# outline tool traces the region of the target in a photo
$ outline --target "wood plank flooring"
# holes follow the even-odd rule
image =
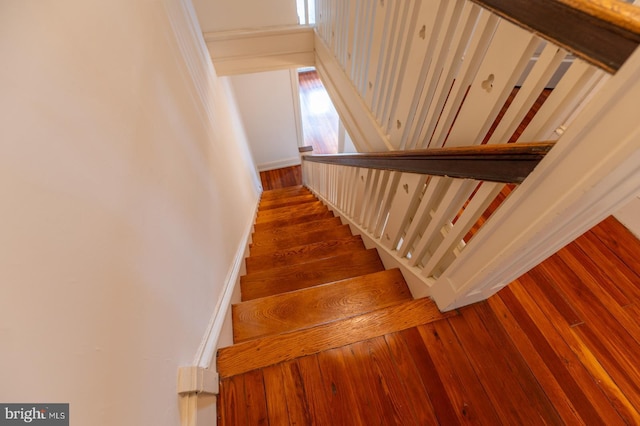
[[[314,327],[309,335],[306,330],[285,332],[285,341],[275,337],[253,340],[254,336],[243,336],[246,351],[239,353],[220,351],[218,362],[223,364],[218,414],[220,425],[267,425],[308,424],[329,425],[526,424],[609,425],[640,424],[640,260],[640,242],[611,216],[485,302],[473,305],[443,317],[434,317],[417,306],[394,305],[396,310],[375,311]],[[327,247],[323,243],[289,248],[276,253],[257,257],[252,272],[257,273],[269,263],[268,256],[286,257],[288,253],[319,252],[321,259],[330,258],[334,242]],[[311,299],[301,305],[291,302],[291,317],[303,323]],[[403,310],[414,313],[411,321],[393,325]],[[277,310],[273,314],[286,321],[289,313]],[[361,244],[357,237],[347,237],[348,244]],[[312,348],[299,342],[311,340]],[[266,357],[271,365],[261,368]],[[292,292],[282,298],[294,300]]]
[[[305,145],[314,147],[314,154],[335,154],[338,150],[338,129],[339,117],[316,71],[313,70],[299,73],[299,84],[303,130]]]

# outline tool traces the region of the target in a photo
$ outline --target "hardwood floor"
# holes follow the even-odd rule
[[[383,320],[362,316],[316,330],[309,345],[321,349],[308,355],[303,333],[291,335],[286,357],[275,358],[276,343],[257,345],[255,355],[244,360],[227,356],[239,373],[222,378],[218,402],[219,425],[285,425],[292,424],[342,425],[521,424],[640,425],[640,242],[611,216],[488,300],[459,310],[443,319],[420,313],[415,323],[400,325],[391,332],[366,334],[370,324],[393,322],[394,315]],[[341,246],[363,250],[362,242],[351,236],[339,244],[315,243],[293,251],[300,263],[346,253]],[[300,168],[260,173],[265,190],[300,185]],[[269,311],[277,323],[293,317],[299,324],[314,320],[312,315],[305,315],[306,305],[291,301],[289,309]],[[290,263],[281,253],[260,255],[247,261],[248,271],[256,272],[265,265],[281,267]],[[514,187],[508,185],[476,225],[485,220]],[[255,225],[261,231],[293,224],[291,219]],[[300,223],[330,219],[331,215],[311,214],[302,218]],[[258,367],[261,356],[274,356],[274,366]],[[238,340],[249,346],[257,342],[246,332],[241,332]],[[265,234],[269,244],[278,246],[278,233]],[[292,208],[301,209],[302,194],[291,201]],[[352,264],[346,259],[335,269],[345,271]],[[321,350],[322,341],[343,342]],[[279,297],[295,300],[295,284],[291,292]],[[543,91],[536,105],[541,105],[549,94]],[[354,337],[354,329],[363,331],[360,339]],[[476,230],[475,226],[464,239],[468,241]],[[238,317],[252,314],[237,310]],[[322,269],[334,269],[330,261]],[[336,305],[331,312],[345,308]],[[256,337],[264,333],[254,329]],[[291,272],[297,277],[304,272]]]
[[[219,425],[292,424],[344,425],[513,424],[640,424],[640,259],[640,242],[611,216],[488,300],[462,309],[454,315],[380,335],[374,334],[353,342],[354,323],[364,327],[367,323],[349,321],[350,339],[344,345],[306,355],[303,334],[291,336],[289,356],[272,366],[255,368],[248,366],[256,357],[238,363],[242,373],[223,378],[219,401]],[[339,342],[343,333],[327,326],[313,336],[315,346],[324,338]],[[305,322],[304,307],[291,306],[297,321]],[[317,243],[307,250],[331,253],[323,244]],[[256,354],[275,349],[267,345]],[[255,262],[270,262],[260,255]],[[251,345],[250,339],[242,344]]]
[[[305,145],[313,146],[315,154],[333,154],[337,153],[338,147],[338,124],[339,120],[338,115],[316,71],[299,72],[299,80],[302,120]]]

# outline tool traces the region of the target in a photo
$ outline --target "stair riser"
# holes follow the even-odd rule
[[[261,223],[279,219],[289,218],[301,215],[325,211],[328,209],[321,202],[317,201],[305,204],[300,207],[295,206],[293,207],[284,207],[263,211],[265,212],[259,212],[256,219],[256,223]]]
[[[250,251],[251,255],[262,255],[289,248],[298,246],[302,244],[311,244],[325,240],[343,238],[352,236],[348,225],[340,225],[342,226],[332,228],[325,230],[320,230],[311,232],[297,236],[288,236],[277,239],[255,242],[250,247]]]
[[[290,187],[279,189],[263,191],[261,196],[261,200],[271,200],[285,198],[294,197],[300,195],[306,195],[313,194],[306,187],[300,186]]]
[[[289,226],[295,224],[306,223],[310,222],[334,217],[333,213],[327,210],[322,211],[308,214],[303,214],[299,216],[294,217],[290,217],[279,219],[274,220],[262,223],[256,223],[254,226],[254,232],[260,232],[266,230],[283,227]]]
[[[259,207],[259,212],[290,206],[294,206],[318,201],[316,197],[312,195],[304,195],[300,196],[283,199],[269,200],[261,200]]]
[[[355,252],[289,268],[281,268],[277,270],[243,276],[240,280],[243,301],[264,297],[335,281],[384,270],[382,263],[375,250],[371,249],[364,252]]]
[[[365,246],[360,237],[350,237],[341,239],[325,241],[308,245],[297,246],[290,249],[281,250],[271,254],[258,256],[251,256],[246,259],[246,269],[248,274],[264,271],[280,267],[290,266],[315,260],[319,260],[338,255],[347,253],[358,250],[365,250]]]
[[[321,231],[339,227],[342,226],[340,218],[335,217],[318,221],[314,221],[275,228],[253,233],[252,240],[254,244],[267,241],[272,241],[294,237],[307,233]]]

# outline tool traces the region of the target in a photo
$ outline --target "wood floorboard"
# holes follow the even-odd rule
[[[301,111],[303,130],[305,145],[314,147],[314,154],[334,154],[338,152],[338,129],[339,117],[316,71],[299,72],[299,86],[301,105]]]
[[[523,359],[491,312],[486,310],[487,304],[483,302],[462,311],[462,319],[451,318],[449,320],[460,342],[483,385],[502,422],[506,424],[512,423],[525,424],[532,422],[536,424],[562,424],[558,414]]]
[[[513,292],[528,314],[535,320],[536,326],[554,350],[555,354],[566,366],[573,378],[602,418],[609,424],[617,424],[621,423],[616,413],[621,413],[622,418],[634,418],[633,409],[629,410],[630,404],[591,350],[576,335],[572,327],[562,323],[560,315],[552,303],[545,299],[544,292],[539,296],[534,293],[529,294],[531,279],[527,274],[499,293],[501,299],[504,293]],[[569,385],[563,382],[563,386]]]
[[[499,423],[499,419],[486,392],[472,366],[450,324],[446,321],[440,321],[418,327],[420,334],[442,380],[460,422],[473,424],[494,425]]]
[[[499,297],[490,299],[489,303],[500,319],[508,334],[551,399],[554,403],[563,421],[567,424],[571,424],[591,422],[595,424],[606,424],[600,416],[560,357],[532,319],[527,311],[510,289],[501,293]],[[613,414],[609,408],[609,415]]]
[[[264,379],[262,370],[254,370],[244,375],[244,381],[247,423],[249,425],[269,425],[269,419],[264,384]]]
[[[459,420],[452,402],[447,396],[446,390],[434,363],[430,355],[418,330],[414,327],[400,332],[415,364],[417,374],[421,379],[427,392],[433,408],[435,416],[440,425],[451,425],[460,424]]]
[[[413,413],[417,425],[437,424],[437,418],[430,398],[423,382],[417,373],[417,369],[409,349],[400,333],[392,333],[384,336],[393,364],[392,366],[403,384],[408,398],[404,405]]]
[[[335,348],[318,354],[319,367],[323,375],[323,380],[330,390],[329,401],[329,408],[331,411],[332,424],[346,425],[366,425],[367,407],[358,404],[358,396],[357,387],[362,385],[358,382],[351,379],[351,372],[347,369],[342,348]]]
[[[640,423],[640,242],[612,217],[607,219],[488,300],[435,319],[409,308],[413,322],[390,326],[400,311],[340,321],[335,328],[325,324],[309,334],[286,333],[290,340],[245,341],[255,352],[238,357],[227,348],[219,350],[218,365],[222,378],[218,403],[219,425],[252,424],[279,424],[358,425],[383,424],[421,425],[490,424],[539,424],[634,425]],[[320,245],[302,251],[331,252],[332,244]],[[227,363],[233,363],[232,374],[219,367]],[[311,340],[311,349],[301,347],[302,338]],[[293,188],[283,192],[296,195],[301,190]],[[500,199],[508,195],[510,188],[506,187]],[[275,199],[277,194],[265,195],[264,199]],[[274,227],[290,224],[285,219]],[[272,359],[262,367],[263,357]],[[270,228],[261,224],[256,230]]]
[[[325,384],[325,374],[321,371],[317,354],[300,358],[294,361],[298,364],[301,375],[310,416],[312,420],[312,424],[321,425],[325,425],[335,424],[332,419],[332,412],[330,406],[331,389]]]
[[[282,367],[279,363],[262,369],[264,377],[265,391],[267,406],[267,410],[269,418],[269,424],[280,425],[290,425],[287,396],[285,391],[284,380],[282,373]]]

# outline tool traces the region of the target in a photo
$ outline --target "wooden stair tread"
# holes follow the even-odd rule
[[[259,211],[262,211],[281,207],[297,205],[306,203],[311,202],[318,201],[316,197],[312,194],[304,194],[290,197],[261,200],[259,206]]]
[[[320,201],[315,201],[310,203],[306,203],[300,206],[290,207],[288,206],[267,210],[263,212],[258,212],[255,223],[259,223],[268,222],[272,220],[286,219],[303,214],[315,213],[328,210],[326,206]]]
[[[288,248],[264,255],[251,256],[246,259],[246,270],[248,274],[296,264],[309,262],[313,260],[319,260],[357,250],[364,250],[365,246],[360,236],[350,236],[346,238],[327,240],[315,243]]]
[[[293,225],[291,224],[305,223],[326,218],[334,217],[334,213],[326,209],[315,212],[307,213],[303,213],[298,216],[279,218],[266,222],[254,224],[254,231],[257,232],[269,229]]]
[[[312,262],[304,263],[245,275],[240,278],[241,292],[243,301],[264,297],[349,278],[384,270],[384,267],[375,249],[352,252]]]
[[[318,220],[305,223],[296,224],[254,232],[252,238],[252,244],[255,244],[259,242],[271,241],[293,237],[306,233],[335,228],[342,226],[341,220],[337,217],[325,218]],[[295,245],[300,245],[305,243],[299,243]]]
[[[411,294],[399,269],[392,269],[291,292],[243,302],[232,307],[233,317],[234,343],[294,330],[306,328],[316,325],[369,312],[412,299]]]
[[[347,237],[352,235],[348,225],[343,225],[337,226],[333,225],[326,229],[318,229],[296,235],[284,235],[277,238],[267,239],[260,239],[250,245],[250,251],[251,255],[262,255],[304,244],[310,244],[329,239],[334,239]]]
[[[455,311],[441,313],[431,299],[425,298],[393,305],[385,308],[341,320],[323,324],[310,328],[252,340],[236,344],[219,350],[217,360],[218,371],[221,377],[229,377],[289,360],[396,332],[456,315]]]
[[[303,186],[292,186],[283,188],[262,191],[261,200],[267,200],[279,198],[284,198],[293,196],[300,195],[312,194],[310,190]]]

